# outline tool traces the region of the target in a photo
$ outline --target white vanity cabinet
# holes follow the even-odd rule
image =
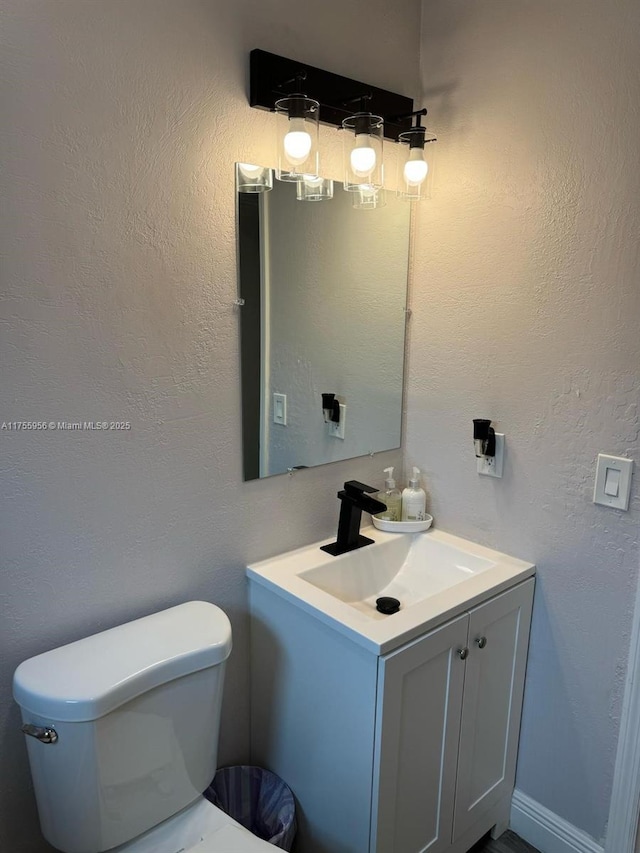
[[[470,832],[470,845],[495,824],[506,822],[513,787],[534,580],[528,580],[396,651],[379,659],[378,698],[375,754],[371,850],[380,853],[424,851],[438,853],[461,847]],[[476,822],[485,828],[478,834],[473,832]]]
[[[489,829],[506,829],[513,789],[534,580],[530,578],[466,610],[387,654],[379,655],[312,615],[312,611],[252,580],[250,587],[252,618],[252,761],[273,770],[290,784],[298,803],[299,849],[305,853],[463,853]]]

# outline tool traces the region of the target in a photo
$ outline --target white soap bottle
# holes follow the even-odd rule
[[[391,521],[400,521],[401,516],[402,496],[400,490],[396,488],[396,483],[393,477],[393,467],[384,469],[384,473],[388,475],[385,481],[385,491],[380,492],[377,496],[379,500],[385,503],[387,508],[384,512],[378,513],[376,517]]]
[[[414,466],[413,469],[413,475],[409,480],[409,485],[402,491],[402,521],[421,521],[425,519],[426,505],[426,494],[419,484],[420,470]]]

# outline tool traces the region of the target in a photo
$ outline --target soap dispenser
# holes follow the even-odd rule
[[[402,491],[402,521],[421,521],[425,519],[426,507],[426,494],[419,484],[420,470],[414,466],[413,469],[413,475],[409,480],[409,485]]]
[[[384,473],[388,475],[385,481],[385,491],[381,491],[377,496],[378,499],[386,504],[387,509],[383,512],[376,515],[375,517],[396,522],[401,520],[402,495],[400,490],[396,488],[396,483],[393,475],[394,467],[384,468]]]

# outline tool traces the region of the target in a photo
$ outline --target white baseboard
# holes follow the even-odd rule
[[[510,822],[511,829],[522,838],[543,853],[603,853],[603,847],[585,833],[518,790],[513,793]]]

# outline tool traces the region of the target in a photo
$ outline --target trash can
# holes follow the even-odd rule
[[[296,832],[295,804],[291,789],[277,776],[268,770],[253,766],[233,766],[219,769],[205,795],[212,803],[258,837],[286,851],[291,851]]]

